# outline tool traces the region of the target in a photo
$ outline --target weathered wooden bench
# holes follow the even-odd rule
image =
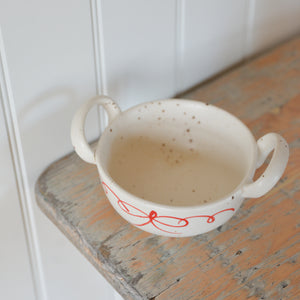
[[[85,163],[74,152],[53,163],[40,177],[36,185],[36,196],[39,207],[125,299],[183,299],[300,299],[299,285],[300,281],[299,263],[300,237],[300,177],[299,173],[300,157],[299,122],[300,114],[300,38],[298,37],[252,60],[237,67],[181,96],[181,98],[193,99],[211,103],[229,111],[245,122],[257,138],[269,132],[277,132],[284,136],[290,147],[290,158],[286,171],[278,184],[264,197],[246,200],[240,210],[228,223],[209,233],[190,238],[170,238],[155,236],[135,228],[122,219],[110,205],[99,183],[96,166]]]

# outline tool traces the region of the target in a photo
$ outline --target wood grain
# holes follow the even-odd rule
[[[190,238],[169,238],[152,235],[135,228],[122,219],[111,207],[99,183],[96,167],[85,163],[73,153],[52,164],[41,176],[36,185],[36,194],[39,207],[74,244],[85,257],[97,268],[125,299],[231,299],[300,299],[299,287],[300,277],[299,267],[300,213],[300,178],[299,173],[300,157],[299,122],[300,90],[300,38],[298,37],[218,78],[201,86],[185,95],[184,98],[199,100],[211,103],[223,108],[234,114],[247,124],[257,138],[268,132],[277,132],[283,135],[290,145],[290,158],[286,171],[278,184],[266,196],[256,199],[247,199],[234,217],[224,225],[209,233]],[[262,172],[263,166],[257,173]]]

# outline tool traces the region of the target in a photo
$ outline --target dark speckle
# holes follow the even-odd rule
[[[247,279],[246,275],[245,277],[242,278],[241,283],[245,283]]]
[[[143,276],[144,275],[140,272],[131,280],[131,284],[134,286],[138,283]]]
[[[111,252],[110,252],[112,247],[108,246],[104,244],[102,245],[101,245],[99,249],[102,255],[105,259],[109,259],[109,258],[111,254]]]
[[[234,254],[237,255],[241,255],[243,253],[241,252],[243,251],[239,250]]]
[[[186,129],[187,132],[190,132],[190,129]]]
[[[222,230],[222,225],[218,227],[217,226],[217,231],[221,232]]]
[[[232,201],[234,198],[234,196],[232,196]]]
[[[112,132],[112,129],[110,127],[110,132]]]
[[[162,110],[163,114],[165,111],[166,110]]]
[[[279,180],[281,183],[282,183],[286,181],[288,177],[284,177]]]
[[[192,116],[192,119],[195,119],[195,116]]]
[[[193,139],[189,139],[189,142],[192,143],[193,141]]]
[[[288,282],[286,281],[282,281],[280,284],[281,288],[283,288],[283,289],[287,287],[288,286]]]
[[[142,118],[138,117],[138,121],[139,120]]]

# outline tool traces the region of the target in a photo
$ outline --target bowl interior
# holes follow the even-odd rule
[[[181,100],[166,100],[148,103],[135,107],[121,114],[105,131],[99,143],[97,154],[102,168],[118,185],[128,192],[140,198],[165,205],[178,206],[194,206],[214,202],[227,196],[239,186],[249,175],[249,170],[253,162],[253,137],[247,128],[235,117],[213,106],[193,101]]]

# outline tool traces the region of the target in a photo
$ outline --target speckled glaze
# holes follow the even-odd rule
[[[277,133],[270,133],[255,141],[253,136],[246,126],[234,116],[217,107],[196,101],[172,99],[144,103],[122,112],[113,100],[105,96],[98,96],[84,103],[73,118],[71,132],[72,143],[77,154],[85,161],[97,165],[101,183],[111,204],[122,217],[135,226],[150,233],[174,237],[183,237],[196,235],[210,231],[222,225],[234,215],[242,203],[245,197],[260,197],[269,191],[280,178],[287,164],[289,153],[287,142]],[[183,146],[192,151],[198,149],[237,166],[241,167],[242,173],[239,181],[234,188],[209,202],[196,205],[172,205],[172,203],[159,203],[138,197],[119,185],[109,172],[108,166],[112,151],[112,145],[116,139],[133,135],[157,138],[163,145],[175,143]],[[88,112],[95,103],[101,105],[106,109],[109,119],[109,124],[103,133],[95,150],[89,146],[84,135],[84,123]],[[256,169],[261,166],[272,149],[274,151],[271,161],[263,174],[254,183],[252,179]]]

